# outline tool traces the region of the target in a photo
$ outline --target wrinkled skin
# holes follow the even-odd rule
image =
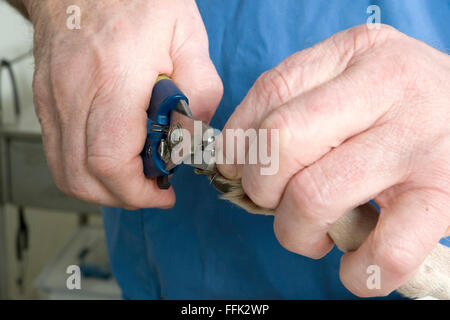
[[[230,178],[242,178],[243,189],[255,203],[261,207],[275,209],[274,230],[278,240],[287,250],[316,259],[323,257],[334,245],[327,233],[333,224],[348,211],[372,199],[380,205],[381,211],[377,226],[358,250],[345,254],[341,262],[340,278],[346,287],[359,296],[386,295],[412,277],[420,265],[446,232],[450,222],[450,57],[387,26],[371,29],[364,25],[341,32],[309,49],[296,53],[259,78],[227,123],[224,129],[241,128],[279,130],[279,171],[274,175],[260,175],[261,165],[222,165],[218,168],[224,176]],[[367,289],[367,268],[371,265],[379,265],[381,272],[381,289]]]

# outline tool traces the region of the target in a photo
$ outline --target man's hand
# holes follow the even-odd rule
[[[209,57],[207,37],[200,14],[193,0],[185,1],[136,0],[130,1],[110,0],[106,1],[70,0],[24,0],[35,28],[35,50],[36,70],[34,78],[34,91],[36,111],[42,127],[44,145],[49,166],[57,186],[66,193],[88,201],[104,205],[131,208],[156,207],[171,207],[176,199],[173,190],[165,191],[159,190],[155,182],[145,178],[140,156],[146,137],[147,110],[154,81],[160,73],[170,75],[179,87],[189,97],[193,113],[198,118],[208,121],[214,113],[222,94],[222,84]],[[69,16],[66,11],[71,4],[81,8],[81,30],[71,30],[65,25]]]
[[[380,205],[381,211],[378,225],[359,249],[344,256],[341,262],[341,279],[345,286],[359,296],[386,295],[413,276],[418,267],[445,233],[450,221],[450,57],[389,27],[383,26],[378,30],[370,30],[364,25],[337,34],[312,48],[294,54],[274,69],[262,75],[229,120],[225,128],[279,129],[279,172],[270,176],[260,175],[260,165],[223,165],[218,168],[227,178],[241,178],[245,191],[255,203],[263,207],[276,209],[274,231],[281,244],[288,250],[313,258],[321,258],[332,248],[333,244],[327,233],[331,225],[351,209],[372,199]],[[371,290],[366,287],[367,269],[371,265],[378,265],[381,271],[381,290]]]

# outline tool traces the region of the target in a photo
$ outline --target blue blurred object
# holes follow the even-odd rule
[[[440,241],[441,244],[450,248],[450,236],[445,238],[442,238]]]
[[[114,208],[103,208],[103,214],[108,246],[113,270],[126,298],[134,299],[356,299],[339,281],[339,262],[342,255],[336,248],[324,258],[317,261],[288,252],[279,245],[273,233],[273,217],[250,215],[231,204],[218,199],[218,194],[205,178],[194,174],[191,168],[181,166],[171,180],[177,195],[176,206],[170,210],[153,209],[130,211]],[[260,74],[272,68],[293,53],[312,46],[337,32],[367,22],[366,8],[372,4],[380,6],[382,23],[389,24],[412,37],[419,39],[442,51],[448,52],[450,47],[448,20],[450,16],[450,0],[423,1],[419,0],[378,1],[256,0],[197,0],[209,36],[211,57],[223,81],[225,94],[212,121],[212,127],[221,128]],[[399,294],[393,293],[387,299],[400,298]]]
[[[99,279],[106,280],[110,279],[112,276],[111,270],[109,268],[105,268],[105,266],[98,266],[100,265],[85,262],[85,263],[80,264],[80,270],[82,274],[83,277],[88,278],[95,278]]]
[[[87,245],[82,248],[78,254],[79,264],[81,273],[83,277],[88,278],[95,278],[104,280],[108,280],[112,277],[112,273],[107,255],[106,254],[106,245],[102,238],[101,241],[96,241]]]

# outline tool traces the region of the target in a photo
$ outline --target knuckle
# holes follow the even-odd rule
[[[370,28],[365,24],[363,24],[352,28],[346,31],[347,37],[345,37],[348,47],[352,48],[352,52],[355,54],[362,52],[380,44],[393,38],[403,35],[397,30],[391,26],[383,24],[380,24],[379,28]]]
[[[215,67],[208,54],[199,54],[201,55],[189,56],[190,65],[195,66],[198,71],[198,77],[194,79],[195,83],[195,87],[205,92],[211,92],[212,94],[221,95],[223,91],[223,85],[221,79],[216,70]]]
[[[295,252],[298,253],[303,252],[302,247],[298,242],[297,236],[287,227],[278,222],[280,220],[275,217],[274,224],[274,233],[278,242],[279,242],[282,247],[291,252]]]
[[[325,185],[318,181],[317,175],[311,173],[310,168],[306,168],[297,174],[297,176],[291,181],[292,185],[291,190],[295,190],[295,194],[293,196],[294,204],[302,215],[302,217],[308,221],[315,221],[320,220],[331,225],[332,221],[329,222],[326,214],[330,205],[328,198],[326,184]]]
[[[149,201],[147,197],[143,197],[139,192],[125,192],[120,195],[120,199],[123,204],[124,208],[129,210],[131,209],[135,210],[141,208],[170,207],[175,203],[171,200],[163,201],[161,202]]]
[[[268,117],[263,120],[260,127],[263,129],[272,130],[283,130],[288,127],[289,127],[289,122],[288,118],[285,114],[281,109],[277,109],[270,113]]]
[[[244,166],[241,183],[242,183],[242,187],[246,194],[251,200],[255,204],[262,208],[268,208],[273,209],[276,205],[277,202],[271,197],[267,194],[268,189],[262,187],[267,184],[260,180],[258,175],[256,176],[248,173],[249,171],[247,166]]]
[[[53,172],[52,171],[53,179],[53,180],[57,188],[62,192],[67,195],[71,196],[70,191],[67,187],[65,182],[64,181],[53,174]]]
[[[277,240],[283,248],[288,251],[293,252],[312,259],[319,259],[323,257],[323,253],[321,249],[322,248],[318,248],[317,244],[312,244],[302,240],[300,235],[296,231],[280,227],[277,223],[274,223],[274,233]]]
[[[377,31],[377,34],[382,34],[388,36],[402,36],[403,34],[394,27],[390,25],[384,24],[380,24],[380,28],[378,30],[376,29],[373,31]]]
[[[365,25],[358,26],[352,29],[352,33],[353,38],[357,41],[363,41],[372,46],[382,42],[389,39],[394,35],[401,34],[401,33],[391,26],[384,24],[380,24],[379,28],[369,28]]]
[[[284,73],[279,70],[279,66],[265,72],[256,80],[255,85],[255,89],[258,95],[263,101],[266,105],[275,105],[284,104],[288,99],[291,95],[291,91]]]
[[[204,77],[201,77],[192,89],[191,97],[195,97],[202,102],[201,105],[207,105],[209,108],[198,108],[201,110],[196,110],[196,117],[200,119],[205,119],[208,121],[212,118],[219,103],[222,98],[223,94],[223,86],[222,82],[220,78],[216,72],[210,72],[213,70],[206,71],[206,69],[204,73],[208,75]],[[197,101],[192,102],[196,103]]]
[[[60,190],[67,195],[73,197],[77,198],[81,200],[90,202],[94,202],[95,200],[90,192],[88,183],[83,182],[83,176],[79,174],[73,174],[67,173],[67,169],[66,172],[64,181],[64,185],[60,185]],[[58,184],[59,183],[55,181]]]
[[[54,108],[57,110],[64,121],[70,121],[70,114],[71,109],[68,104],[68,101],[80,101],[80,92],[83,92],[83,97],[86,101],[90,101],[101,92],[106,96],[111,95],[125,80],[130,65],[129,58],[129,53],[123,49],[113,48],[111,44],[106,43],[92,37],[87,37],[80,50],[70,51],[70,55],[56,47],[51,50],[50,67],[46,73],[47,80],[45,85],[50,86],[50,93],[54,102]],[[74,81],[73,74],[79,74],[84,81]],[[79,66],[89,66],[89,73],[85,67]],[[84,103],[85,107],[89,104]],[[54,44],[55,47],[60,44]]]
[[[46,115],[47,111],[46,108],[48,108],[50,100],[47,87],[41,80],[37,80],[35,76],[35,78],[33,81],[33,96],[35,108],[35,112],[37,116],[39,121],[41,124],[45,123],[47,117]]]
[[[280,107],[271,112],[261,123],[260,128],[265,129],[269,131],[273,130],[278,131],[280,152],[288,158],[295,160],[297,160],[299,153],[292,153],[292,146],[296,146],[297,149],[302,149],[302,158],[305,154],[309,154],[308,148],[304,147],[309,145],[311,143],[308,142],[314,133],[313,128],[311,128],[311,121],[308,121],[308,117],[303,107],[293,108],[289,107]],[[295,163],[300,165],[303,163]]]
[[[91,198],[88,193],[86,189],[86,188],[75,181],[69,180],[65,189],[65,193],[73,197],[77,198],[81,200],[87,201],[91,200]]]
[[[401,277],[405,274],[410,272],[419,266],[420,262],[418,258],[414,253],[407,249],[398,245],[390,244],[383,242],[382,244],[375,247],[373,255],[375,262],[380,266],[381,270],[395,276]]]
[[[304,108],[289,108],[281,107],[270,113],[261,123],[260,128],[265,129],[269,132],[275,131],[277,134],[277,142],[279,154],[279,158],[293,167],[300,169],[311,163],[317,159],[317,153],[323,151],[316,146],[311,147],[310,140],[314,137],[315,133],[314,128],[311,128],[311,121],[307,120],[307,115]],[[301,152],[293,152],[293,145],[296,150],[301,150]]]
[[[315,82],[310,80],[314,75],[311,74],[312,69],[308,66],[314,65],[319,57],[316,46],[316,48],[307,48],[297,52],[288,57],[279,64],[275,69],[283,78],[285,80],[283,84],[286,84],[286,89],[289,94],[289,98],[293,97],[293,95],[297,95],[313,87]]]
[[[55,183],[59,190],[65,194],[65,195],[76,198],[83,201],[90,202],[96,202],[96,200],[90,193],[87,187],[81,184],[77,181],[75,181],[71,179],[67,180],[67,179],[63,182],[59,179],[54,179]]]
[[[86,202],[94,203],[99,204],[104,204],[101,197],[96,194],[95,189],[96,188],[92,189],[90,184],[86,182],[83,182],[81,178],[70,179],[67,181],[63,191],[66,194],[70,196]]]
[[[140,208],[144,207],[144,202],[148,199],[138,197],[136,193],[130,190],[127,190],[127,192],[118,192],[118,196],[120,200],[123,204],[124,208]]]
[[[323,257],[324,253],[322,248],[320,248],[318,244],[309,242],[304,240],[299,232],[290,226],[291,225],[280,221],[279,217],[275,216],[274,223],[274,233],[277,240],[282,247],[287,250],[294,253],[314,259],[319,259]]]
[[[108,178],[114,176],[118,171],[120,169],[121,163],[112,157],[108,156],[98,155],[88,155],[87,164],[89,169],[95,176]]]
[[[288,126],[287,120],[286,118],[280,115],[280,112],[277,108],[276,110],[270,113],[261,123],[260,127],[261,129],[265,129],[269,132],[272,130],[279,130],[283,129]]]
[[[292,116],[283,108],[277,108],[266,118],[262,122],[260,126],[261,129],[265,129],[269,132],[275,131],[278,132],[279,140],[279,148],[280,152],[292,150],[293,141],[296,141],[293,143],[297,146],[301,139],[298,133],[296,133],[291,120]]]
[[[66,174],[67,179],[66,180],[66,185],[64,191],[67,195],[78,198],[78,199],[85,200],[86,196],[88,193],[85,186],[80,182],[81,179],[76,175],[68,175]]]
[[[318,260],[324,257],[328,251],[321,247],[317,244],[314,244],[306,246],[305,245],[303,253],[299,253],[311,259]]]
[[[69,195],[70,191],[67,187],[66,180],[63,173],[58,167],[55,163],[56,163],[57,160],[49,155],[49,153],[46,149],[46,157],[47,165],[49,169],[54,183],[57,188],[58,189],[65,194]]]

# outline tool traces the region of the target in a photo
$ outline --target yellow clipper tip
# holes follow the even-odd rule
[[[159,75],[155,83],[159,82],[161,80],[166,79],[171,80],[170,77],[169,77],[166,75],[162,75],[164,74],[160,75]]]

